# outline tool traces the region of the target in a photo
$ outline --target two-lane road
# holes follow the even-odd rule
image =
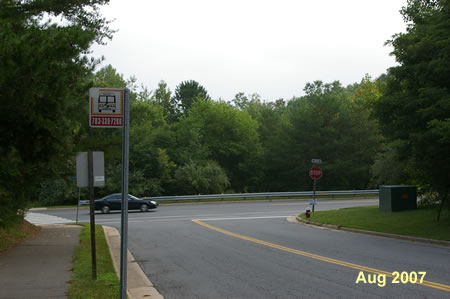
[[[304,211],[308,204],[304,201],[275,201],[271,202],[256,202],[186,205],[160,206],[156,211],[148,213],[129,213],[129,247],[138,262],[160,292],[167,298],[375,298],[379,297],[402,298],[450,298],[450,252],[449,248],[325,229],[289,222],[286,218]],[[377,204],[377,200],[357,200],[321,201],[316,210],[334,209],[348,206]],[[408,273],[414,279],[414,273],[426,272],[423,285],[402,282],[400,278],[397,284],[389,275],[395,271]],[[96,223],[120,227],[120,213],[106,215],[96,214]],[[42,212],[74,220],[74,210]],[[80,220],[88,221],[88,210],[82,210]]]

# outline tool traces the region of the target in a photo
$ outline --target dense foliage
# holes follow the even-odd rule
[[[4,226],[20,218],[26,203],[35,191],[37,184],[64,168],[73,166],[71,152],[71,148],[79,126],[78,118],[85,112],[79,109],[85,101],[85,93],[90,84],[86,79],[93,71],[96,61],[88,59],[85,55],[94,42],[100,42],[110,37],[112,32],[108,29],[107,22],[98,15],[98,6],[109,2],[104,0],[21,1],[16,0],[5,0],[0,2],[0,106],[0,162],[2,166],[0,172],[0,198],[2,209],[0,209],[0,226]],[[52,21],[57,18],[60,22]]]
[[[403,8],[402,14],[408,25],[406,32],[395,35],[389,42],[394,48],[393,54],[400,65],[389,69],[386,88],[382,97],[375,105],[375,114],[379,120],[384,135],[395,144],[394,152],[403,163],[408,165],[415,180],[422,184],[431,186],[432,190],[438,193],[442,208],[448,201],[450,189],[450,42],[450,0],[410,0],[407,7]]]
[[[402,11],[408,26],[407,32],[395,35],[390,42],[399,65],[388,70],[387,74],[375,79],[366,76],[359,82],[345,87],[337,81],[329,83],[318,81],[306,84],[303,96],[269,102],[263,101],[258,94],[246,95],[240,92],[229,102],[211,99],[206,88],[193,80],[181,82],[173,93],[162,80],[154,91],[136,85],[136,78],[125,79],[111,64],[95,71],[98,61],[86,58],[90,45],[112,37],[107,22],[98,13],[98,6],[108,2],[99,0],[23,1],[0,1],[0,77],[1,91],[0,162],[5,166],[0,169],[0,227],[19,219],[29,199],[44,204],[76,203],[78,193],[74,182],[69,179],[75,172],[75,156],[77,151],[105,151],[106,186],[95,190],[97,197],[121,191],[121,129],[88,128],[88,87],[127,87],[131,90],[129,190],[136,196],[175,195],[235,192],[289,191],[311,190],[313,182],[307,174],[313,158],[322,158],[323,177],[318,184],[318,189],[360,189],[376,187],[380,184],[402,184],[409,183],[432,187],[440,196],[442,205],[448,199],[449,185],[450,120],[449,73],[449,1],[413,0]],[[64,18],[64,22],[51,21],[56,16]]]
[[[328,84],[318,81],[305,85],[305,96],[291,99],[287,103],[283,100],[268,103],[264,102],[255,94],[249,96],[239,93],[231,102],[213,101],[207,95],[206,89],[194,81],[181,82],[173,96],[166,83],[162,81],[155,92],[144,92],[138,90],[111,66],[105,66],[94,75],[94,82],[103,86],[129,87],[132,91],[130,145],[130,191],[138,196],[176,195],[208,193],[310,190],[313,186],[308,174],[312,158],[322,158],[325,175],[318,185],[318,189],[362,189],[374,186],[371,180],[371,168],[383,141],[378,131],[377,123],[370,116],[372,102],[378,100],[383,82],[366,77],[359,82],[344,88],[338,81]],[[110,129],[89,129],[86,122],[83,128],[85,132],[77,146],[80,151],[97,150],[106,152],[106,188],[96,190],[98,196],[120,191],[121,160],[120,149],[120,130]],[[180,103],[180,94],[189,94],[179,91],[185,89],[199,91],[186,111],[179,113],[176,119],[171,117],[173,103]]]

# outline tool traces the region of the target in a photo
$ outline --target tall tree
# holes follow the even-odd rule
[[[196,100],[201,99],[206,100],[210,100],[210,97],[207,92],[205,88],[197,82],[193,80],[188,81],[184,81],[177,86],[175,90],[174,101],[180,114],[185,114],[192,106]]]
[[[22,1],[6,0],[0,2],[0,87],[0,162],[2,166],[0,172],[0,198],[2,205],[0,212],[0,226],[5,226],[21,216],[20,210],[25,207],[34,186],[48,174],[62,168],[65,164],[71,151],[72,138],[77,135],[78,121],[85,105],[89,77],[97,62],[86,57],[90,46],[95,42],[101,43],[111,37],[112,32],[108,27],[108,22],[99,15],[99,5],[107,4],[108,0],[36,0]]]
[[[384,135],[397,144],[398,157],[406,163],[412,163],[410,169],[416,169],[414,176],[423,184],[430,184],[439,195],[441,204],[440,209],[449,201],[450,181],[450,126],[450,0],[409,0],[406,7],[401,10],[404,20],[407,24],[407,32],[397,34],[387,43],[394,47],[393,53],[399,65],[389,69],[385,93],[375,105],[375,114],[378,118]]]

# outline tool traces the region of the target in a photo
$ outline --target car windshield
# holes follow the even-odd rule
[[[137,200],[141,200],[140,199],[134,196],[129,194],[129,199]]]

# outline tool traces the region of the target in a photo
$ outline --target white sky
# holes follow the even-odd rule
[[[98,57],[104,55],[106,59],[103,65],[110,64],[127,78],[133,75],[143,84],[152,90],[156,89],[158,82],[164,79],[173,92],[178,84],[186,80],[195,80],[204,86],[213,99],[230,100],[239,92],[260,94],[263,100],[272,101],[281,98],[288,100],[295,96],[302,96],[305,83],[317,80],[328,82],[338,80],[345,85],[360,81],[366,73],[375,78],[395,64],[395,58],[389,55],[393,48],[383,45],[393,34],[404,31],[406,27],[399,12],[402,6],[406,6],[406,0],[213,0],[111,0],[111,4],[102,8],[103,16],[115,20],[111,27],[119,30],[106,46],[93,46],[93,56]]]

